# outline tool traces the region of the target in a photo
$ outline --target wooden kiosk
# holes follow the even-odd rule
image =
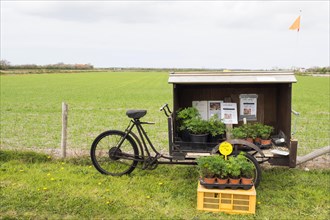
[[[273,126],[275,129],[274,134],[281,134],[285,141],[284,149],[286,147],[289,155],[283,155],[273,154],[257,147],[257,152],[253,155],[262,162],[267,161],[274,165],[280,165],[284,166],[295,167],[296,163],[297,147],[297,140],[291,140],[291,118],[292,84],[297,81],[293,72],[179,72],[170,74],[168,82],[173,84],[173,113],[177,112],[179,109],[192,106],[193,101],[211,101],[220,100],[224,103],[237,103],[237,123],[232,126],[242,125],[244,118],[247,118],[247,122],[258,122]],[[174,113],[169,121],[169,148],[170,155],[179,160],[188,158],[189,152],[210,153],[217,143],[196,144],[183,141],[178,131]],[[242,114],[242,97],[254,97],[255,102],[253,103],[255,115],[252,117],[244,117]]]

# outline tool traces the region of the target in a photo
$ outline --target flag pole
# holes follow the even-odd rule
[[[299,11],[299,15],[293,23],[289,28],[289,30],[297,30],[296,41],[296,46],[297,52],[299,55],[299,37],[300,25],[300,21],[302,12],[301,8]]]

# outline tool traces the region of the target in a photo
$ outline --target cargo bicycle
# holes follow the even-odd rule
[[[106,131],[97,136],[92,144],[90,153],[92,162],[95,168],[101,173],[106,175],[119,176],[131,173],[138,165],[140,162],[142,170],[153,170],[160,164],[171,164],[192,165],[196,165],[196,157],[177,157],[174,155],[164,155],[158,152],[151,141],[143,127],[143,125],[149,125],[155,123],[141,121],[141,118],[147,114],[147,110],[128,110],[126,113],[130,121],[125,131],[111,130]],[[249,153],[245,152],[245,157],[255,166],[254,179],[254,185],[258,187],[261,177],[261,169],[257,160]],[[169,121],[172,121],[172,113],[166,103],[159,109],[168,117]],[[219,154],[218,147],[219,144],[212,143],[213,147],[212,154]],[[241,151],[236,144],[232,156],[237,156]],[[132,131],[135,127],[137,131],[137,135]],[[204,145],[201,142],[200,145]]]

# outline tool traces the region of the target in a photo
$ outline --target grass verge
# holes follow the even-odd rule
[[[56,160],[46,155],[37,153],[0,150],[0,180],[1,194],[0,219],[88,219],[92,218],[97,219],[291,219],[327,219],[330,213],[329,178],[330,170],[316,170],[307,172],[299,169],[275,168],[264,170],[263,179],[257,191],[257,207],[256,215],[229,215],[221,213],[210,213],[196,210],[196,194],[198,174],[194,166],[179,166],[161,165],[156,170],[150,171],[135,170],[130,176],[114,177],[101,175],[91,166],[89,158],[78,158],[67,160]]]

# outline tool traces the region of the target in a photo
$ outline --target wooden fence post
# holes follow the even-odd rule
[[[62,129],[61,142],[62,158],[64,158],[66,157],[66,153],[67,135],[67,127],[68,109],[68,105],[64,102],[62,102]]]
[[[226,139],[229,140],[231,139],[232,132],[233,126],[233,124],[226,124]]]

